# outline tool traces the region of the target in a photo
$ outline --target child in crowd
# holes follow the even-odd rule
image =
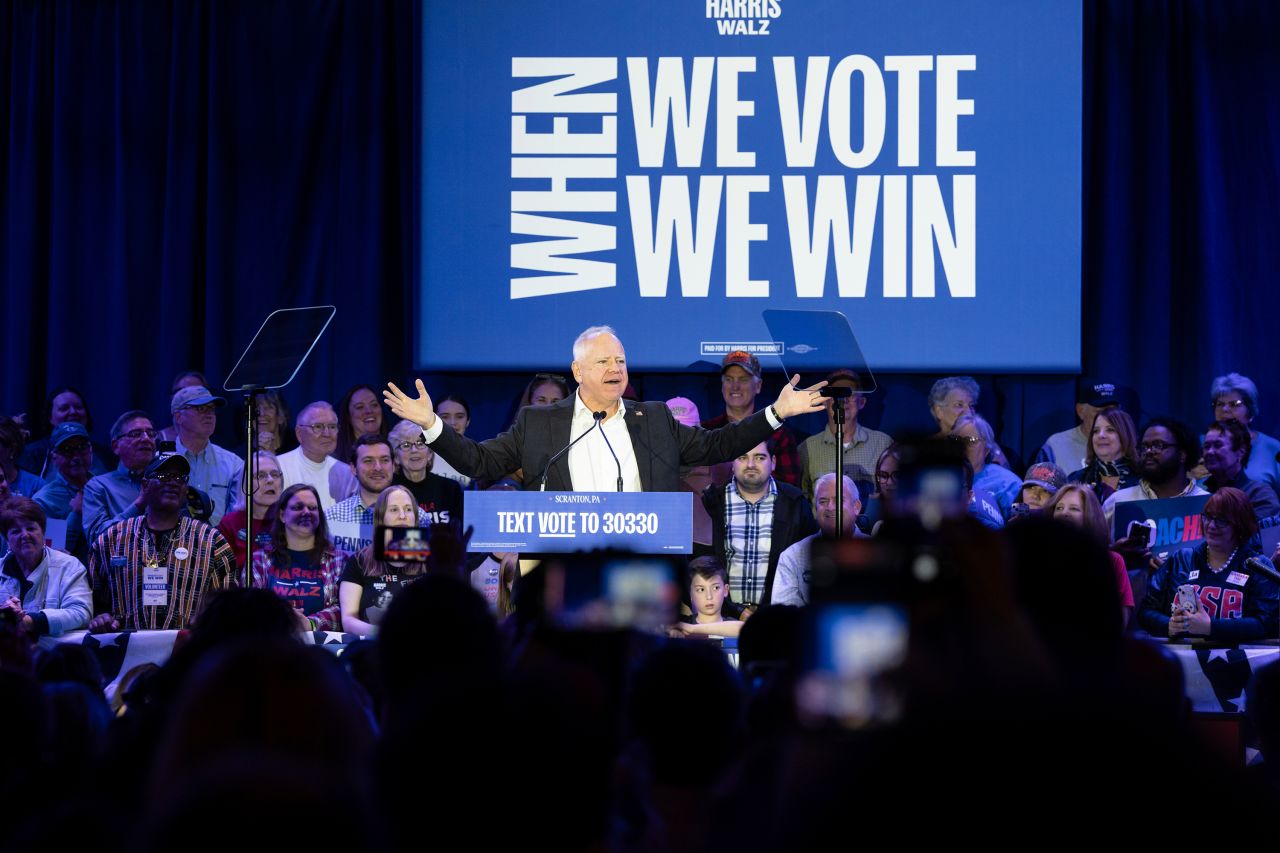
[[[1027,471],[1017,502],[1026,505],[1030,510],[1041,511],[1050,503],[1057,491],[1067,482],[1067,477],[1060,467],[1050,461],[1033,464]]]
[[[695,559],[689,563],[691,613],[673,626],[669,635],[677,637],[700,636],[738,637],[743,623],[722,613],[728,593],[727,567],[715,557],[708,556]]]

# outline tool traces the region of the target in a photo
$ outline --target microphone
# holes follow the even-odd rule
[[[1280,584],[1280,572],[1268,565],[1258,556],[1254,556],[1247,559],[1244,564],[1245,568],[1255,572],[1279,584]]]
[[[576,438],[572,439],[563,449],[552,456],[546,464],[539,478],[540,483],[539,490],[545,491],[551,465],[559,458],[566,453],[579,441],[599,426],[601,421],[604,416],[604,412],[593,412],[594,424]]]
[[[617,480],[617,492],[623,492],[623,480],[620,462],[613,449],[602,426],[600,432],[605,441],[606,445],[614,459],[617,466],[618,475]],[[602,424],[603,419],[607,416],[604,411],[592,412],[598,424]]]

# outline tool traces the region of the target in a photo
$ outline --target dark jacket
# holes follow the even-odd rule
[[[792,544],[816,532],[818,528],[808,501],[801,490],[789,484],[775,480],[777,495],[775,499],[771,529],[771,545],[761,605],[769,603],[778,560],[783,551]],[[725,557],[725,486],[711,486],[703,494],[702,501],[712,521],[712,545],[714,555],[723,561]]]
[[[1251,543],[1240,547],[1228,565],[1214,573],[1208,568],[1207,545],[1202,543],[1194,547],[1175,550],[1150,579],[1139,613],[1140,625],[1153,636],[1167,637],[1172,605],[1177,588],[1183,584],[1195,585],[1201,606],[1209,610],[1211,618],[1210,639],[1225,643],[1239,643],[1277,636],[1277,614],[1280,609],[1280,590],[1275,582],[1257,572],[1252,572],[1244,565],[1247,559],[1256,558],[1269,567],[1271,562]],[[1224,610],[1230,610],[1229,618],[1219,618]],[[1239,583],[1239,576],[1247,578]]]

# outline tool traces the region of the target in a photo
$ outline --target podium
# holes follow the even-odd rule
[[[475,529],[467,548],[473,552],[519,552],[523,554],[542,554],[615,549],[636,553],[676,555],[692,553],[692,518],[694,494],[687,492],[603,492],[469,491],[463,494],[466,523]]]

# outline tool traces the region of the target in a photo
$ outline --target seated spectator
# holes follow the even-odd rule
[[[321,510],[319,492],[310,484],[296,484],[285,489],[272,522],[268,541],[253,551],[252,580],[254,587],[271,590],[292,604],[298,617],[300,629],[306,631],[341,631],[342,625],[339,591],[341,567],[340,560],[329,539],[326,518]]]
[[[436,413],[446,425],[452,428],[460,435],[465,435],[471,419],[471,412],[469,404],[462,396],[451,394],[445,396],[436,406]],[[456,471],[448,462],[438,455],[434,455],[431,472],[455,481],[465,490],[473,487],[473,479]]]
[[[123,630],[175,630],[189,627],[198,613],[205,595],[230,584],[235,571],[231,548],[215,528],[181,514],[188,490],[190,465],[182,454],[159,456],[145,469],[141,485],[144,514],[109,527],[94,543],[90,552],[90,571],[96,615],[89,625],[91,632],[111,632]]]
[[[930,411],[938,426],[937,437],[945,437],[951,434],[954,425],[958,418],[975,413],[980,391],[978,383],[969,376],[939,378],[931,387],[929,398]]]
[[[334,455],[337,446],[340,427],[338,415],[330,404],[319,400],[308,405],[299,413],[294,431],[299,447],[276,457],[284,476],[284,487],[305,483],[314,487],[321,496],[322,507],[326,509],[335,503],[329,489],[331,469],[342,464]]]
[[[1251,454],[1251,437],[1248,427],[1232,417],[1210,425],[1206,430],[1203,442],[1203,461],[1209,475],[1199,483],[1212,495],[1225,486],[1231,486],[1242,491],[1248,498],[1257,518],[1261,520],[1280,514],[1280,499],[1272,488],[1264,482],[1251,479],[1246,475],[1246,466]]]
[[[225,513],[241,499],[240,484],[243,475],[244,461],[236,454],[217,445],[211,441],[217,422],[216,410],[226,405],[226,399],[212,395],[204,386],[189,386],[179,390],[171,399],[170,409],[177,435],[176,451],[187,459],[191,470],[189,477],[190,485],[206,494],[212,502],[213,508],[208,520],[210,524],[216,525]]]
[[[83,491],[91,475],[90,470],[93,459],[93,449],[87,432],[81,423],[69,421],[55,427],[51,439],[52,449],[51,454],[55,470],[54,478],[38,491],[34,499],[44,510],[49,519],[69,520],[63,550],[81,557],[87,557],[87,546],[82,525]]]
[[[36,636],[56,636],[86,627],[92,612],[92,596],[85,567],[78,559],[45,546],[46,515],[43,509],[31,499],[14,496],[0,507],[0,529],[7,541],[8,553],[0,564],[0,610],[13,611],[29,634]]]
[[[538,373],[526,386],[517,406],[517,410],[529,406],[542,406],[551,405],[570,396],[567,383],[564,377],[557,374],[545,373]]]
[[[963,483],[967,497],[966,514],[991,530],[1001,530],[1005,525],[1005,518],[995,495],[985,489],[975,488],[975,478],[973,468],[968,459],[964,457],[961,461]]]
[[[894,442],[882,452],[876,464],[874,478],[874,491],[866,502],[857,523],[860,530],[867,533],[873,533],[892,508],[898,485],[898,474],[901,458],[900,446]]]
[[[717,429],[731,423],[736,423],[756,412],[756,398],[762,389],[762,370],[757,356],[742,350],[734,350],[723,357],[721,373],[721,391],[725,404],[725,411],[716,417],[701,422],[703,429]],[[791,428],[784,424],[772,434],[767,442],[769,452],[776,461],[774,475],[775,479],[797,487],[801,486],[802,471],[798,437]],[[728,463],[711,466],[712,482],[721,487],[733,476]],[[852,428],[846,435],[853,435]]]
[[[375,506],[381,494],[392,485],[395,468],[391,449],[387,439],[379,434],[368,434],[359,438],[352,450],[353,456],[348,468],[357,483],[358,493],[329,507],[325,512],[329,523],[352,523],[367,526],[375,525]],[[418,526],[427,526],[430,520],[422,510],[417,510]]]
[[[830,538],[841,536],[859,538],[866,535],[856,529],[855,520],[861,509],[861,502],[857,488],[852,479],[846,476],[841,478],[843,489],[838,497],[837,476],[833,473],[820,477],[815,486],[815,515],[819,528],[818,532],[798,541],[783,552],[779,559],[769,601],[775,605],[807,605],[809,601],[810,569],[809,558],[811,544],[819,536]],[[837,501],[841,501],[841,525],[837,533],[836,514]]]
[[[1252,451],[1245,469],[1245,474],[1249,479],[1266,483],[1280,495],[1280,440],[1252,429],[1252,424],[1259,411],[1257,387],[1251,379],[1234,372],[1214,378],[1210,391],[1215,421],[1230,418],[1236,419],[1250,429]]]
[[[370,385],[357,385],[348,390],[337,407],[338,429],[335,457],[341,462],[349,461],[356,442],[362,435],[369,434],[385,436],[386,427],[383,406]],[[334,502],[344,500],[358,493],[358,484],[349,468],[339,465],[331,468],[329,472],[329,494]]]
[[[814,533],[817,528],[808,502],[798,488],[775,480],[773,476],[773,461],[763,441],[732,462],[733,478],[726,486],[710,486],[702,496],[702,503],[711,520],[713,556],[727,567],[733,605],[750,607],[767,604],[780,555],[795,542]]]
[[[1102,503],[1116,491],[1137,485],[1137,432],[1132,420],[1122,409],[1113,408],[1095,415],[1084,467],[1069,473],[1068,481],[1089,486],[1098,500]]]
[[[1094,379],[1079,378],[1076,384],[1075,414],[1078,421],[1077,426],[1050,436],[1038,451],[1034,461],[1055,463],[1067,473],[1087,467],[1088,463],[1087,455],[1095,417],[1101,412],[1113,409],[1120,405],[1119,388],[1111,383]]]
[[[1050,462],[1041,462],[1032,465],[1027,471],[1022,483],[1022,487],[1016,501],[1034,511],[1044,511],[1056,494],[1066,483],[1066,476],[1060,467]]]
[[[426,515],[428,524],[451,524],[461,531],[464,525],[462,489],[456,482],[430,472],[434,454],[427,444],[421,428],[409,421],[402,421],[390,431],[389,436],[396,462],[396,470],[392,483],[408,488],[412,492],[420,509]]]
[[[1278,636],[1277,614],[1280,610],[1280,586],[1248,564],[1254,560],[1275,572],[1274,566],[1261,553],[1253,538],[1259,528],[1247,497],[1240,490],[1225,485],[1208,499],[1202,515],[1203,542],[1193,548],[1175,550],[1151,578],[1140,611],[1140,625],[1154,636],[1203,637],[1232,644]],[[1196,594],[1195,609],[1176,608],[1176,593],[1182,585],[1190,585]]]
[[[217,527],[232,548],[237,569],[243,569],[248,553],[270,539],[270,531],[276,503],[283,490],[283,474],[274,453],[259,450],[256,455],[256,466],[245,466],[244,479],[241,484],[242,495],[251,495],[253,518],[254,543],[251,547],[248,541],[247,509],[242,498],[239,504],[224,516]],[[251,467],[257,468],[252,472],[253,482],[249,481]]]
[[[339,591],[343,631],[363,636],[373,635],[397,593],[426,572],[424,564],[393,561],[383,562],[376,560],[371,545],[348,558],[342,572]],[[403,486],[390,486],[378,495],[372,514],[373,525],[397,528],[413,527],[419,510],[411,492]]]
[[[202,372],[194,370],[189,370],[178,373],[171,384],[170,394],[171,398],[181,389],[191,387],[208,387],[209,383]],[[163,441],[176,442],[178,437],[176,427],[172,423],[158,433],[157,441]]]
[[[1115,504],[1126,501],[1159,499],[1188,496],[1205,495],[1209,494],[1187,475],[1187,469],[1200,458],[1200,444],[1184,424],[1169,418],[1154,418],[1143,430],[1141,442],[1137,448],[1140,455],[1138,471],[1141,479],[1136,486],[1119,489],[1104,502],[1103,509],[1109,526],[1113,524]]]
[[[729,589],[728,570],[720,560],[714,557],[700,557],[690,561],[689,568],[691,613],[673,626],[670,632],[671,636],[705,636],[738,637],[743,622],[723,613],[724,604],[728,596]]]
[[[93,431],[93,420],[82,395],[76,388],[62,387],[54,390],[48,397],[44,416],[49,432],[48,437],[28,442],[18,463],[19,467],[34,473],[49,482],[54,476],[54,462],[51,456],[53,432],[62,423],[76,423],[84,427],[87,436]],[[107,459],[111,457],[107,450],[94,445],[91,449],[90,477],[108,471]]]
[[[1122,617],[1123,623],[1126,627],[1135,605],[1132,587],[1123,557],[1109,548],[1111,539],[1110,530],[1100,504],[1091,490],[1080,484],[1073,483],[1062,486],[1050,499],[1043,509],[1045,515],[1080,527],[1103,546],[1107,548],[1116,582],[1116,587],[1123,610]]]
[[[18,467],[17,461],[22,455],[25,445],[25,435],[20,424],[12,418],[0,415],[0,472],[11,495],[33,498],[36,493],[44,486],[44,481],[37,475]]]
[[[142,511],[140,487],[143,472],[155,457],[158,434],[146,413],[140,410],[131,410],[123,413],[112,426],[110,435],[112,452],[120,459],[116,470],[90,479],[83,490],[82,513],[83,530],[88,543],[92,544],[111,524],[138,516]]]
[[[842,472],[870,491],[873,487],[875,466],[881,455],[893,442],[888,434],[859,425],[858,416],[868,400],[860,391],[860,380],[852,370],[837,370],[827,377],[828,384],[837,387],[846,387],[855,391],[851,396],[841,399],[845,422],[843,428],[844,446],[840,454]],[[819,477],[835,471],[837,456],[835,442],[835,400],[826,397],[827,426],[823,431],[805,440],[800,447],[802,474],[801,486],[808,499],[812,500],[814,485]]]
[[[712,481],[711,466],[685,466],[680,469],[680,485],[682,490],[691,492],[698,498],[693,501],[693,541],[696,554],[704,555],[710,552],[712,544],[712,524],[711,519],[700,499]],[[675,397],[666,401],[667,407],[676,421],[686,426],[693,427],[699,426],[701,419],[697,405],[686,397]]]
[[[966,457],[974,471],[973,489],[990,492],[995,498],[1003,518],[1007,521],[1012,512],[1013,504],[1022,487],[1021,480],[1009,470],[995,461],[998,448],[992,428],[980,415],[966,414],[956,419],[952,424],[949,437],[964,444]]]

